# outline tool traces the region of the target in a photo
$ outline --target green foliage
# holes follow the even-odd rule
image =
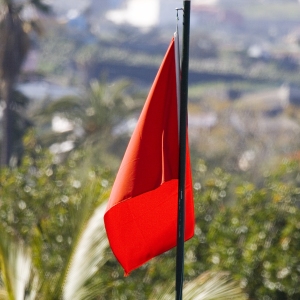
[[[0,204],[1,210],[0,217],[3,228],[6,233],[24,241],[26,245],[32,249],[33,255],[33,263],[39,271],[39,276],[43,279],[41,291],[45,295],[49,294],[53,295],[53,299],[57,299],[61,293],[60,287],[65,279],[65,275],[75,247],[83,229],[97,206],[107,197],[108,175],[102,174],[95,170],[89,170],[87,174],[82,174],[82,170],[78,170],[81,158],[79,154],[72,156],[65,165],[55,163],[55,158],[41,148],[31,132],[25,139],[26,153],[19,168],[11,169],[2,169],[0,173]]]
[[[296,182],[290,179],[297,178],[300,170],[298,163],[287,161],[280,166],[278,171],[266,177],[265,187],[259,188],[248,182],[239,183],[235,191],[236,203],[231,206],[222,206],[209,227],[207,234],[207,243],[209,247],[209,253],[208,258],[216,270],[229,270],[234,278],[240,281],[241,285],[248,293],[251,299],[279,299],[284,295],[290,299],[298,299],[300,294],[299,281],[299,252],[300,248],[299,221],[300,214],[298,201],[299,189]]]
[[[37,291],[39,299],[72,299],[155,299],[167,299],[174,292],[175,270],[175,248],[153,259],[126,277],[108,246],[103,225],[103,208],[96,209],[108,196],[110,184],[110,175],[106,172],[83,168],[82,161],[83,152],[75,151],[64,163],[60,163],[48,152],[42,149],[31,132],[25,139],[26,152],[22,164],[14,169],[1,169],[0,174],[0,216],[2,227],[2,237],[9,236],[9,240],[23,240],[22,245],[31,249],[33,269],[40,279]],[[196,222],[195,237],[185,243],[185,297],[189,299],[200,298],[209,291],[211,299],[228,299],[226,292],[230,293],[232,299],[244,299],[248,298],[241,292],[242,288],[250,299],[298,299],[300,294],[299,282],[300,278],[299,264],[300,242],[299,181],[300,167],[298,162],[285,160],[276,168],[264,174],[264,181],[258,187],[218,168],[211,171],[201,159],[194,166],[194,187]],[[2,282],[8,287],[13,281],[14,276],[3,273],[6,269],[1,265]],[[12,255],[27,255],[28,250],[19,253],[11,251]],[[0,256],[2,260],[10,253],[1,251]],[[6,297],[7,291],[0,289],[0,297]],[[11,270],[19,270],[15,267]]]
[[[17,299],[17,295],[32,294],[32,299],[148,299],[157,299],[171,294],[174,289],[175,264],[174,263],[175,249],[171,250],[138,269],[126,278],[122,277],[123,272],[109,248],[103,224],[103,214],[105,207],[98,205],[108,197],[109,175],[105,172],[100,173],[90,169],[84,176],[80,161],[82,157],[77,151],[63,164],[58,164],[55,158],[48,152],[42,149],[32,132],[25,137],[26,152],[21,165],[13,169],[2,169],[0,173],[1,224],[2,224],[0,248],[0,272],[5,289],[0,289],[0,296],[4,299]],[[209,279],[205,286],[198,291],[200,295],[207,292],[212,293],[210,280],[216,285],[220,283],[221,287],[236,294],[237,290],[235,285],[220,275],[216,275]],[[18,286],[14,284],[20,273],[24,272],[25,265],[19,264],[26,261],[27,275],[22,277],[22,284]],[[195,293],[199,287],[198,279],[186,290]]]
[[[264,182],[261,182],[259,187],[232,174],[225,173],[219,168],[211,171],[201,159],[194,166],[194,187],[196,222],[195,237],[186,243],[185,274],[186,280],[193,280],[197,275],[209,270],[228,271],[247,293],[250,299],[299,299],[300,292],[299,285],[299,253],[300,247],[299,220],[300,216],[299,205],[299,181],[300,167],[298,162],[285,160],[278,166],[264,175]]]

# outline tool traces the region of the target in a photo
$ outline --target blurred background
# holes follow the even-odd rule
[[[174,0],[46,0],[3,0],[0,5],[0,74],[1,78],[0,111],[1,164],[0,205],[3,227],[8,234],[21,239],[31,248],[38,236],[46,235],[48,239],[32,264],[37,267],[43,261],[52,261],[43,271],[57,277],[61,267],[61,261],[67,261],[61,242],[68,240],[73,229],[67,228],[64,234],[54,233],[68,223],[69,205],[79,202],[84,206],[84,196],[91,199],[90,212],[82,217],[84,225],[96,207],[106,199],[128,142],[157,71],[178,23],[180,36],[182,27],[182,11],[177,22],[175,8],[182,7],[182,1]],[[293,0],[191,0],[191,11],[189,93],[189,139],[191,151],[197,224],[196,237],[188,243],[186,277],[188,283],[207,270],[228,272],[249,299],[299,299],[300,261],[299,205],[300,183],[300,71],[300,1]],[[163,280],[172,280],[173,252],[166,255],[170,272],[152,262],[130,277],[131,290],[126,290],[127,283],[107,247],[102,275],[98,264],[95,278],[85,281],[84,286],[99,284],[101,278],[106,285],[103,292],[91,299],[155,299],[149,285],[157,285],[157,293],[161,295],[163,288],[157,283]],[[69,242],[70,258],[77,243]],[[137,288],[135,280],[142,277],[144,282]],[[54,216],[61,213],[59,227]],[[66,209],[59,213],[53,208],[62,209],[60,205]],[[210,276],[204,276],[201,281],[210,280]],[[57,245],[52,249],[52,238]],[[74,192],[79,198],[73,201]]]
[[[196,154],[216,165],[220,163],[230,171],[239,172],[256,172],[275,159],[296,154],[298,147],[297,137],[299,133],[298,108],[300,101],[299,74],[299,23],[300,9],[298,1],[261,1],[249,0],[241,2],[232,0],[208,1],[193,0],[191,11],[191,31],[189,88],[189,119],[190,141]],[[80,97],[84,97],[92,82],[105,83],[113,88],[115,82],[125,81],[130,85],[128,97],[132,97],[132,104],[127,103],[122,119],[113,120],[111,139],[125,139],[130,135],[138,116],[138,112],[151,85],[176,26],[176,7],[182,7],[181,1],[84,1],[48,1],[49,11],[38,9],[33,4],[24,6],[20,14],[27,24],[27,33],[30,41],[15,83],[15,90],[28,99],[28,107],[24,113],[47,145],[54,151],[69,151],[86,132],[82,125],[64,118],[59,106],[46,117],[37,112],[38,107],[45,113],[44,107],[64,98],[77,97],[78,103]],[[126,146],[121,143],[115,156],[115,168]],[[129,105],[136,106],[136,114],[129,109]],[[181,32],[182,15],[178,23]],[[63,149],[57,143],[70,146]]]

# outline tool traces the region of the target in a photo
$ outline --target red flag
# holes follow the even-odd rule
[[[179,146],[176,72],[174,39],[173,38],[158,72],[143,109],[135,130],[129,143],[112,189],[104,219],[107,235],[113,252],[127,274],[152,258],[176,246],[177,242],[177,231]],[[194,234],[194,212],[189,152],[187,144],[186,173],[186,209],[185,240],[190,239]]]

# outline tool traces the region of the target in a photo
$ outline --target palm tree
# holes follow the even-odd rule
[[[93,80],[90,83],[86,91],[77,96],[66,96],[55,101],[49,102],[47,106],[42,108],[42,110],[35,113],[39,115],[43,114],[43,118],[50,115],[51,116],[58,114],[79,125],[83,128],[85,135],[85,142],[87,138],[91,144],[97,138],[94,136],[105,135],[108,131],[109,135],[111,128],[133,109],[136,108],[136,104],[130,96],[126,92],[130,84],[127,80],[121,80],[111,84],[104,82]]]
[[[44,12],[49,12],[49,6],[41,2],[41,0],[27,0],[21,1],[5,0],[1,0],[0,5],[1,10],[0,19],[0,75],[2,95],[5,105],[3,116],[2,139],[1,159],[0,162],[1,165],[8,165],[13,151],[14,131],[14,120],[13,116],[14,110],[14,86],[22,65],[30,47],[29,29],[33,29],[40,32],[40,28],[35,20],[25,20],[21,18],[21,13],[28,5]]]
[[[104,81],[93,80],[84,91],[77,96],[67,96],[54,101],[49,101],[42,107],[35,110],[32,117],[36,124],[40,124],[38,130],[38,134],[40,135],[44,146],[48,147],[55,143],[61,143],[67,140],[72,141],[77,148],[80,147],[89,152],[86,156],[94,160],[87,163],[93,165],[97,164],[106,165],[110,164],[116,167],[119,163],[119,155],[122,155],[128,140],[128,136],[120,135],[113,135],[113,129],[133,114],[138,113],[141,107],[141,102],[139,97],[134,97],[129,94],[130,83],[125,80],[120,80],[112,83],[108,83]],[[73,130],[65,132],[59,133],[43,129],[49,127],[54,117],[63,118],[72,124]],[[44,131],[39,133],[39,129]]]

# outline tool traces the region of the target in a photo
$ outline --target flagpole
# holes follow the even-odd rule
[[[186,141],[187,119],[188,86],[189,53],[190,20],[190,0],[183,0],[183,31],[182,52],[181,69],[180,92],[180,124],[179,131],[180,129],[179,138],[179,173],[178,196],[178,213],[177,236],[176,268],[176,300],[182,300],[183,279],[184,267],[184,242],[185,220],[185,185],[186,163]]]

